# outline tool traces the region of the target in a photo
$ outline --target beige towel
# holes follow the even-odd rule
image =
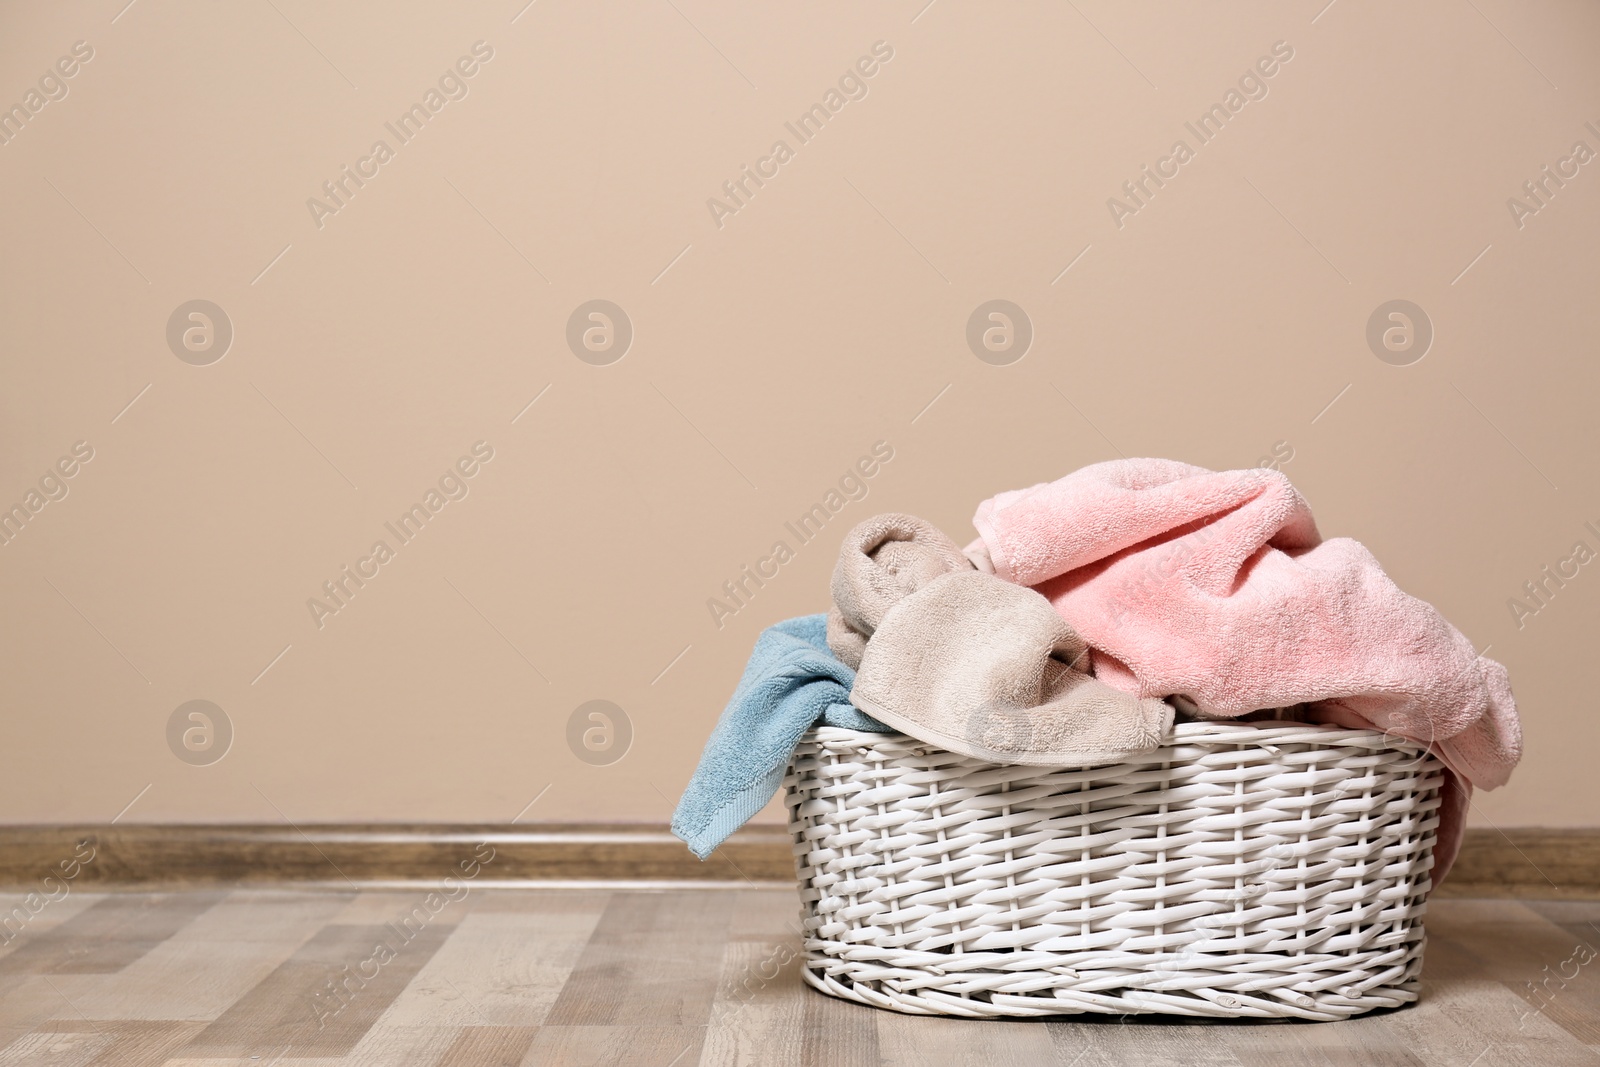
[[[860,524],[847,535],[833,579],[834,607],[829,616],[828,644],[839,658],[858,669],[851,700],[858,708],[904,733],[956,753],[1008,764],[1084,766],[1112,763],[1159,745],[1172,726],[1173,709],[1162,700],[1138,697],[1110,688],[1084,672],[1088,648],[1041,594],[977,570],[954,543],[925,521],[906,515],[881,515]]]
[[[957,544],[927,521],[909,515],[889,513],[862,520],[846,534],[832,580],[833,605],[827,619],[827,643],[835,655],[851,668],[859,667],[866,644],[884,615],[900,600],[943,574],[974,568]]]

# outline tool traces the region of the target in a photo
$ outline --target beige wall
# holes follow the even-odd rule
[[[0,20],[0,104],[19,102],[81,40],[94,52],[0,151],[0,335],[3,339],[0,504],[17,504],[78,441],[94,453],[0,552],[6,764],[0,814],[6,821],[109,820],[139,794],[128,820],[508,820],[549,785],[525,819],[666,819],[760,627],[822,607],[838,534],[875,510],[911,510],[966,538],[979,499],[1124,453],[1235,468],[1277,454],[1329,533],[1363,539],[1397,579],[1510,666],[1528,737],[1525,765],[1475,816],[1504,825],[1594,823],[1599,566],[1585,567],[1520,627],[1507,601],[1582,540],[1600,549],[1595,410],[1600,163],[1583,166],[1542,207],[1517,219],[1506,201],[1580,142],[1600,151],[1600,9],[1548,3],[1124,5],[808,4],[504,2],[439,5],[105,3],[7,6]],[[894,457],[742,610],[715,626],[706,603],[880,440]],[[1036,334],[1024,359],[1004,367],[979,361],[963,337],[972,310],[996,297],[1022,306]],[[1401,367],[1378,360],[1364,338],[1369,315],[1393,298],[1420,304],[1436,331],[1425,358]],[[623,307],[635,333],[624,359],[604,367],[579,360],[564,338],[574,308],[599,297]],[[607,767],[580,762],[566,740],[574,708],[613,700],[632,722],[631,751]],[[224,760],[192,766],[168,748],[173,710],[199,698],[223,708],[235,735]],[[410,544],[384,529],[479,443],[492,454]],[[880,41],[892,55],[808,144],[786,129]],[[1279,43],[1293,53],[1208,144],[1185,129]],[[167,320],[190,300],[213,301],[233,325],[231,347],[176,356]],[[395,553],[338,613],[314,620],[306,602],[382,538]],[[1119,227],[1106,201],[1183,138],[1195,155]],[[481,40],[472,75],[407,144],[386,129]],[[715,218],[706,201],[784,139],[794,154],[738,211]],[[383,139],[393,153],[336,213],[306,203]]]

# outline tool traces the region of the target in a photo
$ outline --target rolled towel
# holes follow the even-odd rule
[[[867,642],[886,613],[899,601],[941,575],[973,569],[973,564],[953,540],[925,520],[909,515],[889,513],[862,520],[846,534],[832,579],[833,606],[828,615],[827,644],[837,657],[853,669],[859,666]]]

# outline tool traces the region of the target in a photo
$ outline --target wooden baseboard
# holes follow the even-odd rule
[[[452,825],[125,825],[107,826],[0,826],[0,885],[22,888],[69,875],[78,888],[147,888],[177,886],[298,885],[380,887],[470,877],[479,886],[614,884],[645,885],[775,885],[794,881],[791,841],[783,826],[756,826],[739,831],[704,864],[661,825],[540,824],[523,827]],[[1469,829],[1458,863],[1439,895],[1449,897],[1600,897],[1600,829],[1558,830],[1530,828],[1501,830]]]
[[[703,863],[663,826],[628,824],[531,824],[525,827],[453,825],[126,825],[106,826],[0,826],[0,885],[21,886],[38,883],[46,874],[71,875],[78,888],[295,884],[375,886],[437,882],[447,877],[470,877],[477,886],[596,883],[736,885],[793,883],[795,868],[785,827],[745,827]]]
[[[1600,829],[1508,828],[1504,830],[1468,827],[1457,862],[1440,891],[1442,897],[1511,897],[1556,899],[1600,899]]]

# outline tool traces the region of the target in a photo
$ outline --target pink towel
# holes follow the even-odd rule
[[[1096,678],[1142,696],[1169,697],[1203,717],[1233,717],[1261,709],[1308,704],[1312,720],[1378,728],[1428,744],[1462,781],[1447,786],[1435,859],[1436,883],[1454,862],[1472,784],[1491,789],[1504,784],[1521,755],[1520,729],[1506,669],[1476,654],[1471,644],[1431,606],[1398,590],[1364,546],[1345,537],[1322,541],[1306,502],[1281,472],[1265,469],[1216,472],[1166,459],[1133,459],[1091,465],[1052,483],[1004,493],[980,504],[973,522],[981,538],[966,550],[978,564],[1005,579],[1038,589],[1091,647]]]

